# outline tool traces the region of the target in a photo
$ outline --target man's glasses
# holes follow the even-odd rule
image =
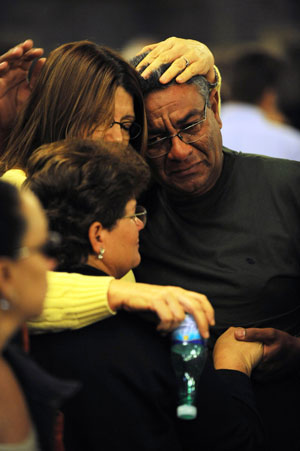
[[[115,124],[119,125],[123,133],[131,140],[136,138],[140,135],[141,131],[141,127],[137,122],[127,121],[120,122],[116,121],[114,121],[110,124],[109,128],[112,128]]]
[[[35,253],[39,253],[48,258],[55,258],[57,254],[57,251],[61,243],[61,236],[56,232],[49,232],[47,241],[43,244],[38,246],[25,246],[17,249],[18,259],[24,259]]]
[[[137,207],[136,205],[136,210],[135,214],[131,215],[125,216],[122,218],[127,218],[132,219],[138,224],[137,220],[138,221],[141,221],[145,227],[147,219],[147,210],[142,206],[138,205]]]
[[[146,154],[148,158],[158,158],[168,154],[171,148],[171,139],[177,137],[183,142],[189,144],[199,141],[201,137],[200,133],[204,122],[206,121],[207,115],[207,101],[202,112],[201,111],[202,118],[196,122],[195,122],[180,130],[175,134],[167,136],[156,136],[152,138],[148,139],[148,146]]]

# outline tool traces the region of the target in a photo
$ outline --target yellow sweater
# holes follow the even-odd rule
[[[42,315],[28,323],[29,327],[39,331],[47,330],[58,331],[68,328],[73,329],[80,328],[115,314],[110,308],[108,304],[107,295],[109,285],[114,278],[109,276],[105,277],[86,276],[73,273],[61,273],[52,271],[48,273],[48,289],[45,301]],[[3,175],[2,179],[11,183],[20,188],[26,178],[25,173],[21,170],[13,169],[8,171]],[[123,279],[132,282],[136,281],[131,270]]]

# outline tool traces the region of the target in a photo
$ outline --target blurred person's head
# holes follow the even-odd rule
[[[0,208],[1,212],[0,225],[0,325],[2,332],[6,330],[5,323],[12,333],[25,321],[41,313],[47,287],[46,276],[46,270],[53,268],[53,260],[49,259],[46,252],[48,240],[48,228],[46,218],[38,200],[29,190],[20,192],[11,184],[0,181]]]
[[[279,94],[279,105],[290,124],[300,130],[300,86],[299,82],[300,76],[300,49],[299,34],[297,38],[286,44],[284,49],[284,53],[288,60],[288,66],[281,83]]]
[[[284,66],[284,61],[279,57],[264,49],[251,49],[243,51],[238,51],[236,55],[233,55],[230,61],[230,100],[259,105],[263,100],[264,94],[269,93],[276,95],[283,74]]]
[[[136,199],[146,187],[150,177],[150,171],[144,160],[130,145],[88,140],[65,140],[40,147],[32,155],[28,163],[28,176],[26,184],[39,198],[46,212],[51,228],[62,236],[62,242],[56,257],[61,267],[69,267],[84,264],[88,264],[118,278],[140,263],[139,244],[139,232],[144,226],[145,215],[136,216]]]
[[[97,45],[88,41],[79,41],[62,45],[51,52],[43,68],[25,108],[20,115],[11,134],[3,159],[3,170],[17,167],[26,170],[27,161],[33,150],[41,145],[67,138],[79,137],[102,138],[107,141],[130,142],[135,149],[141,150],[145,144],[146,132],[144,105],[138,77],[135,70],[118,54],[106,47]]]
[[[211,86],[203,76],[195,76],[183,84],[177,84],[175,80],[163,85],[158,81],[161,75],[170,65],[162,65],[145,80],[141,80],[142,87],[145,103],[148,126],[148,142],[146,156],[149,163],[157,180],[171,190],[193,196],[203,194],[214,186],[221,173],[223,159],[220,129],[222,125],[219,114],[217,90],[211,91]],[[135,67],[145,55],[140,55],[131,62]]]

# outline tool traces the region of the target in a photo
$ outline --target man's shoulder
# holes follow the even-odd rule
[[[286,168],[296,172],[300,170],[300,162],[295,160],[291,160],[282,158],[272,157],[259,154],[252,153],[248,153],[232,150],[223,146],[223,152],[228,158],[232,158],[239,164],[247,166],[253,166],[260,167],[268,169],[269,168],[281,170],[282,168]]]
[[[234,160],[234,173],[247,180],[250,176],[252,182],[263,180],[278,187],[285,185],[295,186],[293,187],[299,186],[300,182],[300,162],[296,161],[254,154],[248,154],[232,150],[224,147],[223,150],[225,158]]]

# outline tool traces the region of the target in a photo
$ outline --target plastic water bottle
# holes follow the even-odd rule
[[[196,323],[191,315],[187,314],[184,321],[180,325],[172,334],[172,340],[171,353],[172,361],[178,384],[179,394],[179,401],[177,409],[177,417],[188,420],[196,418],[197,414],[197,408],[195,405],[196,392],[199,379],[205,364],[207,355],[206,340],[201,337]]]

